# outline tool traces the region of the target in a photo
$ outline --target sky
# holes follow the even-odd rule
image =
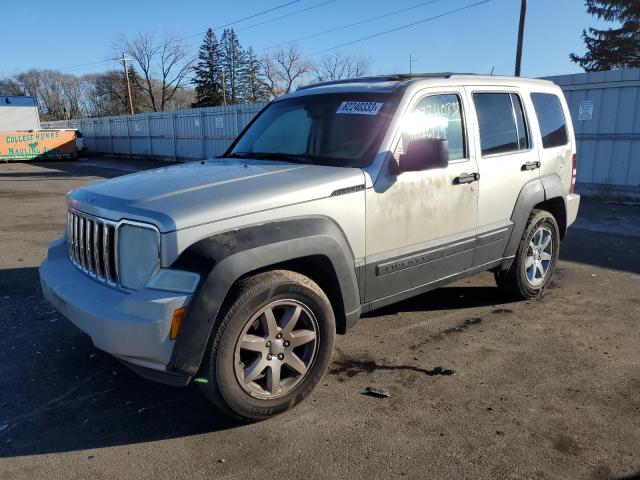
[[[408,72],[410,55],[415,61],[411,64],[414,72],[461,72],[512,75],[514,68],[520,0],[492,0],[466,8],[483,0],[396,0],[392,2],[376,0],[182,0],[111,0],[104,2],[66,0],[53,6],[47,0],[31,0],[25,12],[22,0],[3,0],[3,25],[0,31],[0,40],[5,47],[0,60],[0,76],[9,76],[31,68],[51,68],[78,75],[120,67],[104,60],[113,57],[113,42],[120,35],[132,36],[139,32],[155,32],[159,36],[168,33],[184,39],[195,52],[207,27],[215,28],[273,8],[272,12],[232,24],[244,48],[251,46],[260,53],[270,46],[291,42],[312,59],[322,56],[322,51],[394,29],[402,29],[338,48],[342,53],[366,55],[371,61],[373,74]],[[529,0],[528,4],[522,72],[523,76],[536,77],[580,72],[580,68],[569,60],[569,52],[584,53],[581,31],[588,26],[601,27],[605,24],[587,14],[583,0]],[[301,38],[390,13],[402,9],[409,10],[307,39]],[[400,27],[443,14],[444,16],[404,28]]]

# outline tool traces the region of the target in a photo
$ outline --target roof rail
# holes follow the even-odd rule
[[[429,73],[395,74],[374,76],[349,78],[322,82],[301,86],[296,90],[301,90],[323,86],[335,85],[349,83],[359,82],[363,83],[372,82],[370,83],[378,82],[401,81],[424,78],[449,78],[454,75],[471,75],[466,73],[441,72],[439,73]]]

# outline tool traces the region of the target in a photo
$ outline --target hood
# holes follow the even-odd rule
[[[145,171],[108,180],[72,191],[68,197],[69,206],[89,214],[117,221],[125,218],[154,224],[163,232],[167,232],[224,219],[318,199],[330,196],[336,190],[364,184],[364,174],[360,169],[294,164],[282,162],[220,159],[201,162],[193,162]]]

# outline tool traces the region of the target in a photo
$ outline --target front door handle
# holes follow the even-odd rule
[[[538,161],[534,161],[532,162],[527,162],[523,165],[522,166],[522,171],[534,170],[540,168],[540,162]]]
[[[469,174],[465,173],[462,173],[459,177],[455,177],[453,183],[456,184],[454,185],[471,183],[479,180],[480,178],[480,174],[478,173],[473,173]]]

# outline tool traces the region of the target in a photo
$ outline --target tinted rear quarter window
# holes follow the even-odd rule
[[[551,148],[566,145],[568,142],[568,137],[566,125],[566,121],[560,100],[556,95],[543,93],[532,93],[531,96],[534,107],[540,128],[542,137],[543,148]]]
[[[518,141],[519,149],[529,149],[529,138],[524,110],[519,96],[515,94],[511,94],[511,98],[513,103],[515,117],[518,136]]]

